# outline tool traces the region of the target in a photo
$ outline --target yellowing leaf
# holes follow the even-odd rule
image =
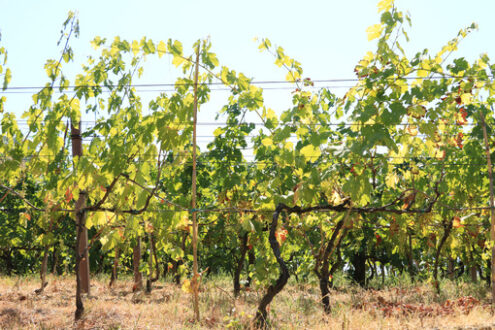
[[[439,160],[444,160],[446,156],[446,152],[445,150],[435,149],[433,158],[434,157]]]
[[[294,82],[300,79],[300,74],[296,71],[290,71],[286,76],[286,81],[290,82]]]
[[[339,205],[343,203],[343,200],[340,194],[335,190],[333,190],[332,194],[330,199],[332,204],[335,205]]]
[[[453,221],[453,227],[455,228],[459,228],[463,226],[461,222],[461,220],[458,216],[454,216]]]
[[[262,140],[262,144],[265,146],[269,146],[273,144],[273,140],[270,138],[267,137]]]
[[[224,129],[220,127],[218,127],[218,128],[214,130],[213,134],[216,138],[217,137],[223,133],[224,131]]]
[[[402,80],[398,80],[396,81],[395,82],[395,86],[398,88],[400,88],[400,93],[403,94],[408,91],[409,87],[406,81]]]
[[[406,129],[406,133],[412,136],[416,136],[418,133],[418,129],[416,125],[408,125]]]
[[[282,228],[282,229],[277,230],[275,234],[276,239],[279,245],[282,246],[282,245],[285,241],[287,237],[288,233],[288,231],[287,230]]]
[[[185,279],[183,283],[181,288],[184,292],[192,294],[193,292],[193,288],[192,288],[190,280],[186,279]]]
[[[73,195],[70,189],[71,188],[67,188],[66,192],[65,193],[65,200],[68,204],[72,199],[73,201]]]
[[[383,26],[380,24],[374,24],[366,29],[367,35],[368,33],[368,41],[375,40],[373,39],[379,38],[383,30]]]
[[[95,212],[89,216],[86,221],[86,227],[89,229],[96,225],[100,225],[101,226],[106,224],[108,219],[107,220],[106,212]]]
[[[372,61],[375,57],[374,53],[370,51],[368,51],[363,58],[363,61],[367,61],[368,63]]]
[[[389,11],[392,7],[394,0],[383,0],[378,3],[378,12],[387,11]]]
[[[102,38],[98,36],[94,38],[90,43],[95,50],[97,50],[100,46],[101,44],[105,42],[105,39],[102,39]]]
[[[418,70],[417,73],[418,77],[427,77],[428,73],[428,71],[422,70]]]
[[[306,158],[312,160],[316,160],[321,154],[319,147],[316,147],[310,144],[304,147],[300,150],[301,154]]]
[[[138,41],[134,40],[132,43],[131,49],[132,49],[134,56],[136,56],[140,49]]]
[[[268,120],[272,119],[276,119],[277,117],[277,116],[274,110],[273,110],[269,108],[267,109],[266,110],[266,116],[265,116]]]
[[[394,173],[389,173],[391,174],[387,175],[385,182],[388,187],[393,188],[395,187],[397,182],[398,182],[398,178],[396,174]]]
[[[460,244],[459,245],[459,240],[454,237],[453,238],[451,242],[450,247],[453,250],[459,246]]]
[[[472,94],[468,93],[465,93],[461,95],[461,100],[463,104],[468,105],[472,103]]]
[[[159,59],[160,58],[165,54],[166,54],[166,45],[163,40],[161,41],[160,42],[157,47]]]
[[[219,61],[215,53],[207,53],[206,58],[207,56],[207,62],[210,66],[217,67],[219,65]]]
[[[176,55],[174,55],[172,62],[176,67],[179,67],[185,60],[182,56]]]
[[[6,102],[6,98],[7,97],[3,96],[1,97],[0,98],[0,113],[3,113],[4,109],[4,103]]]
[[[416,104],[417,105],[412,105],[407,108],[407,113],[408,115],[417,119],[424,117],[427,111],[427,110],[424,106]]]

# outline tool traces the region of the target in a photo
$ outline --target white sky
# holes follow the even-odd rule
[[[259,53],[254,37],[268,37],[274,44],[282,46],[288,55],[301,62],[305,71],[304,76],[316,79],[354,78],[353,68],[367,50],[374,50],[374,44],[367,41],[366,27],[379,22],[376,4],[379,0],[308,0],[304,1],[284,0],[259,0],[243,1],[227,0],[138,1],[122,0],[118,1],[30,0],[0,0],[0,30],[2,34],[1,46],[6,47],[9,53],[8,64],[14,74],[10,86],[40,86],[48,82],[43,67],[48,58],[59,59],[61,48],[56,46],[61,25],[70,9],[79,12],[81,32],[80,38],[71,42],[77,60],[68,72],[74,74],[92,50],[89,41],[98,36],[111,38],[118,35],[124,39],[140,39],[143,35],[156,41],[171,38],[181,40],[187,55],[195,39],[210,36],[213,45],[212,50],[217,54],[221,64],[251,77],[256,81],[284,80],[286,72],[273,64],[273,58],[267,53]],[[408,30],[411,41],[405,48],[411,55],[426,48],[435,53],[461,29],[477,21],[480,29],[471,35],[461,45],[459,51],[453,58],[464,56],[471,60],[486,52],[495,62],[495,21],[492,16],[495,11],[495,0],[397,0],[396,5],[401,10],[410,12],[413,25]],[[177,72],[167,59],[152,67],[146,66],[144,77],[138,83],[172,83]],[[266,103],[279,113],[290,105],[290,92],[282,90],[265,90]],[[19,114],[30,106],[31,94],[5,94],[7,98],[6,110]],[[211,105],[201,111],[199,121],[212,121],[215,111],[221,107],[225,92],[214,92]],[[334,89],[335,93],[342,94],[346,89]],[[204,129],[200,135],[207,136],[209,132]]]

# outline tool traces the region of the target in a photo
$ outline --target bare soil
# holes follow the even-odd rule
[[[190,295],[174,284],[161,282],[156,284],[150,295],[143,292],[133,293],[131,280],[118,280],[113,288],[108,288],[108,280],[92,279],[90,295],[84,296],[85,314],[81,321],[74,323],[73,319],[75,308],[75,277],[48,277],[49,284],[42,294],[34,293],[40,287],[39,279],[27,277],[0,277],[0,328],[5,329],[221,329],[229,327],[236,329],[251,329],[257,304],[263,293],[263,287],[258,287],[244,290],[238,299],[233,298],[231,281],[226,278],[209,280],[202,284],[201,301],[201,320],[199,324],[193,322],[192,304]],[[382,290],[365,290],[351,286],[331,292],[332,312],[326,315],[320,305],[319,291],[316,284],[300,284],[292,283],[273,301],[269,312],[270,324],[275,329],[495,329],[495,317],[491,315],[488,294],[466,284],[446,285],[443,295],[438,296],[429,285],[401,288],[395,287]]]

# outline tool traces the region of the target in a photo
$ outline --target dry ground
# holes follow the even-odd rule
[[[49,277],[49,285],[41,295],[33,293],[39,286],[39,281],[35,278],[0,277],[0,329],[65,329],[70,328],[93,329],[199,329],[207,328],[222,329],[229,327],[249,330],[256,306],[263,292],[262,288],[245,291],[237,300],[233,300],[230,279],[210,279],[204,284],[201,296],[201,324],[192,324],[192,309],[189,295],[171,283],[157,283],[151,294],[133,293],[131,280],[121,280],[110,290],[106,280],[93,279],[91,295],[84,298],[86,311],[84,319],[77,324],[73,322],[75,282],[74,277]],[[325,315],[319,304],[319,290],[315,284],[298,284],[292,283],[271,303],[270,316],[272,327],[276,329],[484,329],[495,329],[495,319],[490,313],[487,291],[475,286],[464,284],[459,285],[449,284],[444,285],[444,292],[439,298],[428,285],[416,286],[378,290],[364,290],[349,286],[339,291],[332,291],[333,310],[330,315]]]

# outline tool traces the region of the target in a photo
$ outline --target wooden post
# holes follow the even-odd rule
[[[153,247],[152,234],[148,232],[148,242],[149,248],[148,263],[149,271],[146,283],[146,291],[147,293],[151,293],[152,288],[151,288],[154,277],[153,276],[153,258],[154,252]]]
[[[82,246],[88,246],[84,244],[84,232],[87,231],[85,226],[86,218],[86,213],[83,206],[86,205],[87,199],[87,193],[84,191],[80,191],[78,199],[75,205],[76,230],[77,232],[75,249],[76,259],[75,269],[76,277],[76,302],[75,321],[80,320],[84,312],[84,308],[81,294],[84,293],[84,281],[86,280],[87,287],[89,293],[89,266],[86,273],[84,266],[87,260],[87,249],[81,250]],[[86,235],[86,243],[87,241],[87,233]]]
[[[490,150],[484,114],[480,110],[480,118],[483,130],[485,149],[487,161],[489,179],[490,199],[491,230],[492,255],[491,258],[491,279],[492,301],[492,313],[495,309],[495,220],[494,197],[494,192],[493,177],[491,159]]]
[[[192,197],[191,201],[192,217],[192,227],[193,231],[192,236],[193,260],[193,277],[191,282],[191,286],[193,291],[193,308],[196,322],[200,322],[199,305],[199,299],[198,295],[199,287],[198,258],[197,256],[198,234],[198,228],[196,206],[196,197],[197,191],[196,180],[196,158],[197,136],[196,132],[197,122],[198,98],[197,91],[198,87],[199,58],[200,54],[199,43],[196,52],[196,60],[194,80],[194,92],[193,137],[192,146],[193,150],[192,155]]]
[[[90,287],[89,283],[90,275],[88,249],[88,236],[87,229],[85,226],[85,212],[80,213],[78,208],[76,207],[77,210],[75,215],[77,227],[82,229],[78,232],[76,245],[77,247],[77,252],[81,257],[78,268],[80,279],[80,289],[82,293],[90,293]],[[71,122],[71,130],[72,152],[73,157],[82,156],[82,140],[80,126],[80,121],[76,127]],[[80,208],[83,208],[86,202],[86,197],[84,193],[80,193],[78,202]],[[84,201],[81,200],[83,197]]]

